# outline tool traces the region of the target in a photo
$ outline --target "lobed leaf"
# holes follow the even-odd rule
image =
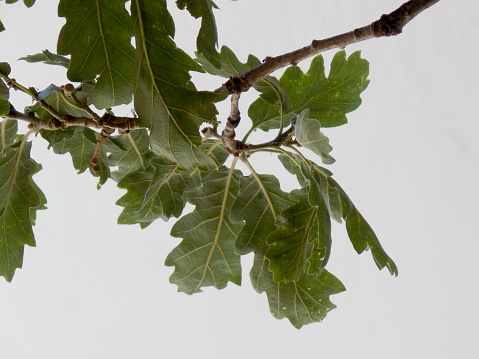
[[[360,52],[355,52],[347,58],[345,51],[338,51],[332,61],[329,75],[326,79],[324,71],[324,64],[323,57],[319,55],[313,58],[310,68],[306,74],[299,67],[293,66],[287,69],[279,81],[279,85],[285,92],[288,98],[288,108],[283,111],[271,109],[271,103],[261,98],[253,102],[249,108],[248,113],[253,122],[253,128],[260,128],[266,131],[272,128],[279,128],[281,124],[281,116],[285,117],[284,125],[288,123],[288,118],[299,115],[305,109],[309,109],[311,117],[319,120],[322,127],[335,127],[347,123],[346,114],[356,109],[361,103],[360,93],[366,89],[369,82],[367,78],[369,71],[369,64],[367,60],[360,58]]]
[[[90,161],[94,154],[99,134],[91,129],[84,127],[70,127],[64,131],[53,131],[41,130],[40,132],[42,137],[47,140],[55,153],[60,154],[70,153],[73,163],[74,168],[78,171],[78,175],[90,168]],[[107,157],[104,150],[99,157],[100,172],[91,172],[93,176],[99,177],[98,187],[104,184],[110,176],[110,170]]]
[[[273,274],[273,280],[276,282],[283,282],[298,281],[301,276],[305,273],[318,273],[323,270],[329,258],[331,247],[331,226],[327,209],[323,201],[314,206],[310,205],[307,198],[303,196],[302,200],[295,205],[282,212],[280,216],[282,225],[274,231],[268,236],[267,241],[271,246],[266,253],[266,257],[270,262],[269,269]]]
[[[139,224],[142,229],[147,227],[151,222],[146,221],[141,213],[138,213],[138,209],[142,207],[145,195],[151,183],[154,173],[154,168],[151,166],[143,171],[137,171],[123,176],[118,183],[118,187],[127,190],[127,193],[120,198],[116,203],[119,206],[124,207],[118,218],[118,224]]]
[[[189,70],[202,71],[201,67],[196,63],[185,53],[176,46],[173,40],[175,30],[173,21],[167,10],[165,0],[156,1],[134,0],[132,4],[132,16],[135,23],[135,35],[137,46],[136,70],[134,75],[135,85],[134,93],[135,101],[135,108],[139,116],[138,125],[150,128],[150,140],[152,148],[156,153],[168,160],[177,163],[185,169],[189,167],[199,168],[204,171],[217,168],[216,161],[200,149],[201,139],[198,127],[204,122],[216,124],[215,116],[217,112],[214,103],[225,98],[224,94],[196,91],[190,80]]]
[[[175,163],[157,157],[153,163],[155,171],[153,176],[145,193],[141,206],[135,211],[138,218],[137,222],[151,222],[158,218],[161,218],[166,221],[170,218],[180,216],[186,203],[184,193],[188,188],[192,186],[193,181],[191,177]]]
[[[254,288],[258,293],[266,292],[271,312],[274,317],[278,319],[287,318],[299,330],[303,325],[322,321],[326,316],[328,312],[336,307],[330,300],[330,296],[344,291],[345,287],[338,279],[326,270],[322,270],[319,274],[311,275],[303,273],[297,281],[292,281],[288,283],[283,282],[279,283],[273,280],[273,275],[268,269],[269,265],[268,260],[262,254],[256,254],[250,276],[251,281]]]
[[[58,55],[51,52],[47,50],[43,50],[42,52],[37,54],[29,55],[19,58],[19,60],[23,60],[27,62],[32,63],[42,62],[46,64],[53,65],[62,66],[68,69],[70,64],[70,59],[64,56]]]
[[[57,47],[60,55],[72,55],[67,75],[71,81],[82,82],[96,80],[95,88],[89,101],[100,109],[130,103],[133,89],[134,48],[131,44],[133,29],[131,18],[125,8],[125,0],[61,0],[58,9],[58,15],[67,19],[59,35]]]
[[[44,195],[31,178],[34,174],[41,170],[41,165],[30,158],[31,142],[27,142],[25,136],[24,139],[4,146],[0,154],[0,275],[10,282],[13,278],[16,269],[22,267],[23,259],[24,245],[35,246],[35,241],[32,227],[35,223],[37,210],[45,209],[46,200]]]
[[[216,67],[220,67],[219,55],[216,49],[218,41],[218,37],[215,19],[213,12],[213,8],[218,9],[217,5],[211,0],[177,0],[177,4],[178,8],[182,9],[186,8],[194,18],[202,18],[200,28],[197,39],[197,50],[204,55],[206,59]]]
[[[398,276],[398,268],[394,262],[385,251],[381,245],[376,235],[370,226],[338,183],[331,178],[327,179],[335,189],[337,189],[340,195],[343,208],[343,217],[346,222],[346,228],[350,239],[357,253],[360,254],[366,250],[370,249],[374,260],[379,269],[387,267],[391,275]]]
[[[346,222],[346,227],[350,239],[356,251],[359,254],[366,250],[371,249],[373,258],[379,269],[387,267],[392,275],[397,275],[398,271],[397,267],[393,260],[389,257],[381,245],[373,230],[359,212],[345,192],[340,186],[331,176],[332,174],[327,170],[317,165],[311,161],[305,162],[298,156],[291,154],[291,158],[284,155],[278,156],[287,170],[294,174],[296,174],[301,185],[309,191],[309,201],[311,205],[315,206],[322,201],[327,205],[330,217],[340,222],[342,217]],[[295,162],[290,160],[295,158]]]
[[[245,223],[237,238],[235,245],[235,249],[236,253],[242,255],[250,253],[252,251],[261,251],[268,246],[266,239],[270,233],[276,230],[276,221],[278,214],[295,203],[289,198],[288,194],[281,190],[279,182],[277,178],[271,175],[258,175],[255,173],[249,176],[241,178],[239,192],[231,210],[230,218],[232,222],[237,223],[244,221]]]
[[[240,172],[236,170],[222,167],[217,171],[212,171],[202,176],[202,186],[187,193],[188,201],[196,206],[195,210],[179,219],[172,228],[170,235],[183,238],[182,242],[168,255],[165,262],[166,266],[174,266],[175,269],[169,281],[178,285],[178,290],[190,294],[200,292],[202,287],[211,286],[222,289],[230,282],[240,285],[241,281],[241,271],[240,258],[234,251],[235,241],[243,225],[242,223],[232,223],[229,218],[232,205],[238,194]]]
[[[119,169],[111,173],[112,179],[119,183],[123,177],[128,175],[137,171],[145,171],[151,166],[150,162],[152,158],[156,157],[149,147],[149,136],[147,130],[143,129],[137,129],[139,130],[134,130],[124,135],[116,136],[110,136],[103,147],[108,154],[108,162],[110,167],[117,166]]]
[[[329,143],[329,139],[320,131],[321,127],[321,124],[319,120],[309,118],[309,109],[306,109],[301,112],[296,121],[294,132],[296,140],[300,145],[309,149],[321,157],[323,163],[328,164],[334,163],[334,158],[329,153],[333,150]]]

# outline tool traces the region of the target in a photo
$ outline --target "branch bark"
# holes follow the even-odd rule
[[[29,123],[28,128],[35,130],[43,129],[48,130],[64,130],[69,127],[76,126],[95,128],[99,129],[104,128],[117,129],[121,132],[127,132],[136,129],[140,129],[144,127],[135,126],[136,118],[124,117],[116,116],[106,113],[97,121],[91,118],[83,117],[75,117],[67,115],[58,115],[59,118],[55,117],[49,120],[43,120],[37,117],[33,114],[27,114],[17,111],[10,103],[10,109],[9,113],[2,116],[2,117],[10,119],[24,121]]]
[[[366,26],[358,28],[352,31],[321,40],[313,40],[311,44],[297,50],[281,55],[274,57],[267,57],[262,64],[245,72],[232,77],[224,84],[230,93],[240,93],[246,91],[257,82],[266,76],[277,70],[290,65],[297,65],[300,61],[328,50],[335,48],[344,48],[349,45],[370,39],[388,36],[394,36],[402,33],[403,27],[423,11],[440,1],[441,0],[410,0],[391,13],[382,15],[378,20]]]

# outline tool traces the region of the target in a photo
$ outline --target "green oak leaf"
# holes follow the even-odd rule
[[[305,161],[299,156],[291,153],[290,156],[282,155],[278,157],[286,169],[291,173],[297,176],[298,180],[302,187],[308,187],[310,205],[316,206],[320,203],[325,203],[332,218],[340,224],[342,221],[342,204],[338,190],[332,186],[328,181],[332,174],[330,171],[320,166],[309,160]]]
[[[89,128],[83,127],[70,127],[63,131],[51,131],[41,130],[40,132],[42,137],[47,140],[55,153],[60,154],[70,153],[72,157],[73,165],[79,174],[90,168],[90,162],[94,154],[96,147],[99,133]],[[104,148],[99,158],[100,169],[99,173],[91,172],[94,176],[99,178],[98,188],[105,183],[110,176],[110,170],[106,153]]]
[[[287,170],[296,175],[300,184],[309,191],[309,200],[311,205],[315,205],[320,201],[324,201],[327,205],[330,216],[340,223],[342,217],[345,221],[349,237],[357,253],[360,254],[366,250],[371,249],[373,258],[379,269],[387,267],[392,275],[397,275],[398,271],[397,266],[384,250],[373,230],[360,213],[345,192],[333,178],[331,172],[317,165],[311,161],[303,162],[300,157],[290,153],[289,156],[283,155],[279,156],[279,158]]]
[[[178,291],[190,294],[200,292],[202,287],[211,286],[222,289],[230,282],[241,285],[241,270],[240,257],[234,252],[235,240],[243,225],[242,223],[232,223],[229,218],[232,205],[238,194],[240,172],[236,170],[222,167],[217,171],[211,171],[202,177],[202,186],[187,193],[188,201],[196,206],[195,210],[179,219],[172,228],[170,235],[183,238],[182,242],[168,255],[165,262],[166,266],[175,266],[175,270],[170,278],[170,282],[178,285]]]
[[[31,178],[34,174],[41,170],[41,165],[30,158],[31,142],[27,142],[25,136],[21,141],[5,146],[0,154],[0,273],[9,283],[13,278],[15,270],[22,267],[23,259],[24,245],[35,246],[35,241],[32,227],[35,223],[37,210],[45,209],[46,201],[45,196]]]
[[[217,163],[218,167],[224,164],[229,156],[226,148],[223,144],[221,140],[202,139],[203,140],[200,146],[200,149],[207,154]]]
[[[398,269],[394,261],[390,258],[381,245],[376,235],[368,223],[357,209],[345,192],[335,180],[331,178],[327,178],[331,185],[331,186],[338,190],[340,195],[343,208],[343,217],[346,222],[346,228],[350,239],[357,253],[360,254],[366,250],[371,249],[372,256],[379,269],[387,267],[391,275],[398,276]]]
[[[149,148],[149,136],[147,130],[143,129],[137,129],[139,130],[134,130],[124,135],[116,136],[110,136],[103,147],[108,154],[108,160],[109,166],[117,166],[119,169],[111,173],[112,179],[118,182],[125,176],[136,171],[144,171],[151,166],[150,161],[151,158],[156,157]]]
[[[324,269],[319,274],[311,275],[303,273],[297,281],[292,281],[288,283],[283,282],[279,283],[273,280],[273,275],[268,269],[269,265],[268,260],[262,254],[256,254],[253,266],[250,273],[250,278],[254,289],[259,293],[266,292],[271,312],[274,317],[278,319],[287,318],[298,330],[304,325],[322,321],[326,316],[328,312],[337,307],[330,300],[330,296],[345,291],[343,284],[333,275]]]
[[[134,94],[136,111],[139,117],[137,125],[150,128],[150,141],[152,149],[158,154],[168,160],[177,163],[185,169],[189,167],[199,168],[204,171],[217,168],[216,161],[200,149],[201,139],[199,131],[200,125],[204,122],[216,124],[215,117],[217,113],[214,102],[224,99],[226,95],[207,92],[196,91],[190,79],[189,70],[202,71],[201,67],[185,53],[177,47],[172,39],[175,31],[173,20],[167,10],[165,0],[156,1],[132,0],[132,15],[135,25],[135,35],[137,47],[136,69],[134,76],[135,85]]]
[[[142,229],[147,227],[151,222],[144,221],[144,216],[137,211],[142,207],[145,195],[151,183],[155,170],[153,166],[149,166],[146,170],[133,172],[123,176],[118,183],[118,187],[127,190],[127,193],[120,198],[115,204],[124,208],[118,218],[118,224],[126,224],[130,225],[135,224],[139,224]]]
[[[18,128],[18,124],[16,120],[4,119],[0,124],[0,136],[1,140],[0,145],[0,153],[6,146],[11,144],[14,143],[17,134]]]
[[[133,28],[131,18],[125,8],[125,0],[61,0],[58,9],[58,15],[67,19],[59,35],[57,46],[58,55],[72,55],[67,75],[71,81],[80,82],[96,80],[95,88],[89,100],[99,109],[112,107],[117,105],[130,103],[133,90],[134,49],[131,43]]]
[[[10,110],[10,104],[8,100],[9,98],[9,90],[5,83],[0,79],[0,116],[3,115],[7,114]]]
[[[213,75],[228,78],[231,76],[239,74],[247,71],[248,70],[261,64],[261,62],[258,58],[253,55],[249,55],[246,63],[241,63],[232,50],[226,46],[222,46],[219,54],[220,66],[219,68],[215,66],[201,53],[197,53],[197,61],[202,67],[205,71]]]
[[[201,184],[201,179],[195,182],[194,170],[189,173],[182,170],[179,165],[161,158],[149,150],[147,157],[142,161],[148,165],[144,170],[139,168],[135,171],[130,171],[119,177],[118,186],[127,190],[127,193],[118,200],[116,204],[124,208],[118,219],[118,224],[139,224],[143,229],[159,217],[167,221],[170,217],[179,217],[186,203],[184,192],[193,188]],[[214,153],[218,151],[217,140],[213,146],[213,141],[208,145],[203,146],[206,152]],[[111,178],[118,180],[118,177],[114,171]],[[114,164],[110,155],[109,157],[110,165]],[[136,168],[133,164],[132,168]]]
[[[315,206],[311,206],[306,196],[303,196],[302,201],[282,212],[279,218],[282,224],[268,236],[267,241],[271,246],[266,253],[266,258],[270,261],[269,269],[273,274],[273,280],[276,282],[284,282],[297,281],[305,273],[319,273],[325,266],[329,258],[331,250],[331,225],[329,219],[328,211],[324,203],[319,203]]]
[[[72,99],[66,97],[62,89],[53,84],[38,93],[38,100],[43,100],[55,110],[59,113],[76,117],[82,117],[91,118],[89,114],[83,109],[74,103]],[[26,108],[26,113],[33,113],[42,120],[48,120],[54,117],[50,113],[41,106],[37,101],[34,105]]]
[[[37,54],[29,55],[19,58],[19,60],[23,60],[27,62],[32,63],[42,62],[46,64],[62,66],[68,69],[70,64],[70,59],[64,56],[58,55],[51,52],[47,50],[43,50],[42,52]]]
[[[306,74],[297,66],[288,67],[278,82],[289,98],[288,108],[282,112],[269,109],[270,103],[261,98],[252,103],[248,113],[253,122],[253,128],[260,128],[266,131],[272,128],[280,128],[282,117],[299,115],[304,109],[308,108],[310,117],[318,119],[323,127],[335,127],[347,123],[346,114],[358,108],[361,103],[360,93],[366,89],[369,82],[367,78],[369,71],[369,64],[367,60],[360,58],[360,52],[355,52],[347,58],[345,51],[338,51],[332,60],[329,76],[325,77],[323,56],[319,55],[313,58],[310,68]],[[288,123],[287,119],[283,119],[284,123]]]
[[[210,138],[204,138],[200,146],[200,149],[212,158],[216,163],[218,167],[222,166],[230,155],[227,151],[221,140],[214,139]],[[198,187],[201,186],[201,171],[196,168],[190,168],[188,171],[189,176],[193,179],[194,187]]]
[[[181,214],[186,203],[184,192],[192,186],[193,181],[191,177],[175,163],[157,157],[153,164],[155,171],[145,194],[141,207],[136,210],[136,214],[139,218],[138,222],[151,222],[158,218],[161,218],[166,221],[172,217],[178,218]]]
[[[208,60],[211,63],[216,67],[220,67],[219,55],[216,49],[218,41],[218,37],[215,19],[213,12],[213,8],[218,9],[217,5],[211,0],[177,0],[177,4],[178,8],[182,9],[186,8],[194,18],[202,17],[201,25],[197,39],[197,50],[204,55]]]
[[[245,221],[243,228],[239,234],[235,244],[235,252],[242,255],[255,251],[261,250],[267,247],[266,239],[270,233],[276,230],[276,221],[278,214],[287,208],[292,206],[295,202],[290,199],[287,193],[283,192],[280,187],[278,179],[271,175],[259,175],[255,173],[247,177],[242,177],[240,183],[240,190],[231,210],[230,220],[237,223]]]
[[[296,140],[300,145],[309,149],[321,157],[324,164],[332,164],[336,160],[328,154],[333,150],[329,143],[329,139],[321,132],[321,124],[319,120],[309,118],[309,109],[306,109],[301,112],[296,121],[294,132]]]

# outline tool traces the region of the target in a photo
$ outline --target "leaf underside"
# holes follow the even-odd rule
[[[10,282],[14,275],[16,268],[22,268],[24,245],[35,246],[35,241],[32,227],[35,222],[37,210],[45,209],[46,200],[44,195],[33,181],[31,177],[41,169],[40,165],[30,158],[31,143],[23,140],[12,143],[13,138],[8,136],[8,145],[3,148],[0,155],[0,275]]]
[[[202,177],[203,186],[187,193],[188,201],[196,206],[194,211],[182,217],[176,222],[171,231],[171,236],[183,238],[182,242],[168,255],[165,262],[166,266],[174,266],[175,270],[170,278],[171,282],[178,285],[178,290],[190,294],[198,292],[204,287],[213,286],[219,289],[226,287],[227,283],[241,284],[241,272],[240,257],[234,251],[235,241],[243,223],[233,223],[229,220],[231,207],[238,193],[240,172],[235,170],[222,167],[217,171],[212,171]]]
[[[135,108],[139,116],[138,125],[148,127],[150,131],[150,140],[152,148],[156,153],[168,160],[176,163],[185,169],[191,167],[200,169],[204,171],[217,168],[216,161],[200,149],[201,137],[199,131],[199,127],[203,122],[215,124],[215,117],[217,113],[214,102],[224,99],[226,95],[197,91],[190,81],[189,71],[202,71],[201,67],[186,54],[176,46],[173,40],[175,30],[173,21],[166,7],[166,1],[162,0],[154,2],[142,0],[133,0],[132,5],[132,17],[134,21],[137,52],[136,57],[136,67],[134,75],[134,88]]]

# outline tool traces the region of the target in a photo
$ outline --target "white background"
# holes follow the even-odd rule
[[[173,269],[162,265],[166,256],[180,241],[168,235],[172,224],[158,221],[144,231],[137,226],[118,226],[115,221],[122,209],[113,203],[124,193],[111,180],[98,192],[95,179],[89,174],[76,175],[69,156],[55,156],[42,138],[34,138],[32,157],[45,167],[34,178],[48,198],[48,210],[39,212],[35,231],[37,248],[26,247],[23,269],[17,271],[12,284],[0,279],[0,359],[49,358],[302,358],[479,358],[479,298],[478,267],[479,161],[478,68],[479,2],[468,0],[442,1],[415,18],[398,37],[371,40],[346,48],[348,54],[359,49],[370,62],[370,83],[359,109],[348,115],[349,125],[325,131],[334,146],[332,171],[377,233],[383,245],[399,266],[399,277],[391,277],[386,270],[378,271],[369,253],[356,255],[341,224],[334,227],[332,258],[328,269],[342,280],[348,291],[331,298],[338,308],[329,313],[325,321],[296,330],[287,320],[278,321],[270,315],[265,295],[256,295],[249,282],[250,257],[245,258],[242,288],[231,284],[223,291],[209,289],[191,297],[177,291],[167,280]],[[217,1],[222,11],[216,12],[221,44],[229,45],[244,62],[250,52],[262,59],[307,45],[314,38],[324,38],[365,25],[400,6],[402,0],[327,0],[315,1],[255,0]],[[0,3],[0,18],[8,29],[0,35],[0,60],[12,64],[12,76],[25,85],[41,89],[53,82],[59,85],[67,82],[61,68],[16,62],[19,57],[46,49],[56,51],[56,37],[64,21],[56,17],[56,1],[40,1],[32,8]],[[200,25],[184,13],[177,20],[178,44],[192,54],[195,40],[189,37]],[[278,174],[287,190],[296,182],[277,169],[280,164],[268,156],[256,162],[258,171]],[[247,101],[254,98],[253,91],[242,98],[243,128],[247,128]],[[32,102],[29,98],[15,94],[14,104],[18,109]],[[220,85],[220,79],[199,82],[201,88],[214,89]],[[222,116],[227,117],[227,106],[223,106]],[[174,14],[174,1],[167,1]],[[300,66],[307,71],[309,61]],[[333,52],[324,55],[329,62]]]

